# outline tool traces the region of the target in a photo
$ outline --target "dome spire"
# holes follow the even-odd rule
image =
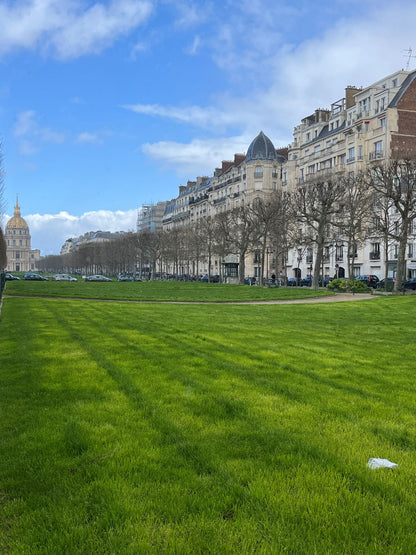
[[[18,195],[16,195],[16,204],[14,210],[14,216],[17,217],[21,217],[21,213],[20,208],[18,202]]]

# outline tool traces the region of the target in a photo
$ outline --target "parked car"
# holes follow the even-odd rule
[[[385,279],[381,279],[377,284],[376,288],[379,289],[385,289],[389,291],[393,290],[395,281],[395,279],[390,277],[390,278]]]
[[[319,280],[319,286],[322,287],[327,287],[329,283],[330,283],[332,279],[328,277],[324,277],[323,281],[321,277]]]
[[[288,279],[287,277],[287,286],[297,286],[298,284],[298,278],[293,277],[289,277]],[[299,284],[300,282],[301,281],[299,277]]]
[[[48,281],[48,278],[44,276],[42,276],[36,273],[29,272],[24,275],[23,279],[26,280],[44,281]]]
[[[208,275],[206,274],[200,278],[200,281],[207,283],[208,283],[208,280],[211,283],[218,283],[220,280],[220,276],[218,275],[211,275],[208,279]],[[251,278],[254,279],[256,278]]]
[[[312,277],[308,275],[306,276],[300,280],[300,285],[303,286],[311,286],[312,282]]]
[[[67,274],[58,274],[54,276],[52,276],[52,280],[55,281],[77,281],[77,279]]]
[[[134,280],[133,276],[125,275],[119,275],[117,281],[122,282],[130,282],[134,281]]]
[[[416,290],[416,278],[411,278],[405,281],[404,280],[403,286],[405,289]]]
[[[12,275],[14,274],[6,273],[5,276],[6,281],[19,280],[21,279],[17,276]]]
[[[376,288],[379,281],[379,278],[375,275],[359,275],[355,277],[355,281],[359,281],[365,284],[369,287]]]
[[[111,279],[103,275],[90,275],[85,278],[85,281],[104,282],[108,282],[112,281]]]

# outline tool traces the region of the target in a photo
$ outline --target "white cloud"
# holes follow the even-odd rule
[[[18,141],[20,152],[25,155],[29,155],[39,151],[43,145],[49,143],[60,144],[64,142],[65,138],[64,134],[53,130],[51,128],[42,126],[38,121],[38,117],[36,112],[32,110],[28,110],[18,114],[17,120],[14,126],[14,135]]]
[[[36,214],[24,215],[24,219],[28,222],[32,239],[32,248],[40,248],[42,257],[49,254],[59,254],[60,250],[66,239],[73,237],[77,237],[89,231],[131,231],[136,229],[137,209],[125,211],[116,211],[102,210],[86,212],[80,216],[72,215],[64,211],[57,214]],[[5,216],[5,221],[9,220],[9,216]]]
[[[413,41],[416,16],[416,3],[404,1],[393,4],[381,3],[363,17],[356,10],[348,11],[348,18],[336,19],[326,24],[326,31],[297,45],[284,44],[281,37],[277,37],[271,17],[265,17],[261,27],[261,35],[250,35],[248,57],[237,50],[238,41],[236,35],[241,33],[243,22],[242,9],[251,10],[252,26],[260,22],[263,3],[259,0],[244,1],[240,12],[236,11],[232,26],[226,21],[211,38],[222,53],[222,59],[217,62],[233,77],[240,73],[246,80],[246,87],[230,89],[236,91],[216,97],[210,106],[167,106],[152,104],[140,104],[124,106],[138,114],[169,119],[187,126],[194,126],[210,130],[210,138],[195,138],[185,145],[174,140],[142,145],[142,152],[160,163],[165,169],[172,168],[181,175],[195,176],[204,173],[209,175],[222,159],[232,156],[233,152],[246,151],[252,139],[262,130],[271,138],[277,148],[288,145],[292,139],[293,128],[306,116],[313,113],[316,108],[330,108],[330,104],[343,97],[346,85],[366,86],[401,68],[407,67],[406,50]],[[295,8],[288,7],[285,12],[288,17],[297,18]],[[259,77],[259,71],[261,85],[253,86],[253,81]],[[212,52],[215,59],[217,50],[213,48]],[[413,58],[410,69],[416,66]],[[219,138],[211,138],[215,132]]]
[[[165,0],[165,3],[172,5],[177,15],[175,19],[175,26],[187,29],[206,22],[215,10],[212,1],[200,0]]]
[[[106,130],[101,130],[103,131],[87,132],[87,131],[79,133],[76,138],[75,142],[81,144],[94,144],[98,145],[102,144],[105,137],[110,136],[113,132]]]
[[[197,175],[212,175],[214,169],[221,165],[222,160],[234,160],[234,153],[244,153],[246,150],[251,139],[247,135],[238,137],[206,139],[194,139],[189,144],[185,144],[171,141],[163,141],[152,144],[146,144],[142,146],[142,151],[147,155],[157,161],[161,162],[163,166],[174,169],[178,175],[192,178]]]
[[[197,35],[196,35],[193,40],[192,44],[186,49],[185,50],[186,53],[192,56],[194,56],[198,53],[200,45],[201,45],[201,38]]]
[[[171,106],[163,106],[155,104],[137,104],[133,105],[124,105],[123,108],[127,109],[139,114],[160,117],[199,127],[211,129],[227,126],[236,122],[235,114],[226,110],[220,108],[212,107],[188,106],[183,108]]]
[[[148,20],[153,8],[151,0],[113,0],[107,5],[101,2],[96,2],[82,9],[81,3],[74,0],[17,0],[13,4],[0,0],[0,20],[2,24],[2,32],[0,38],[0,55],[21,48],[35,49],[40,48],[45,52],[50,52],[59,59],[71,59],[88,54],[97,54],[114,43],[119,37],[127,34]]]

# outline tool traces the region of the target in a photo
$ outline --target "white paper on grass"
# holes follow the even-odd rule
[[[377,458],[370,458],[367,464],[368,467],[372,469],[383,468],[393,468],[398,467],[398,464],[392,462],[387,459]]]

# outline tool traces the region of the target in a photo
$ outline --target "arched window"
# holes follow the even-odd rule
[[[258,165],[258,166],[255,167],[254,174],[254,178],[262,178],[263,176],[263,167]]]

